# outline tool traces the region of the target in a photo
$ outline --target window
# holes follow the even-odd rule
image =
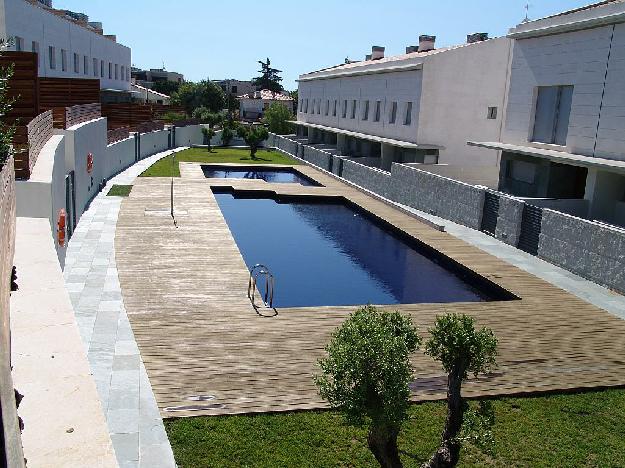
[[[366,121],[367,119],[368,121],[369,109],[369,100],[367,100],[364,102],[364,106],[362,120]]]
[[[105,64],[103,60],[101,60],[100,63],[100,77],[103,78],[104,78],[105,74]]]
[[[411,125],[412,119],[412,102],[408,102],[406,105],[406,111],[404,119],[404,125],[408,125],[407,126]]]
[[[331,100],[326,100],[325,116],[328,116],[329,115],[330,101]]]
[[[120,79],[123,80],[125,79],[125,66],[122,65],[121,68],[120,75]]]
[[[315,110],[316,100],[314,99],[313,98],[311,108],[311,112],[309,113],[314,114],[315,112]]]
[[[231,88],[231,93],[235,93],[236,94],[238,89],[237,85],[233,85]]]
[[[380,121],[381,109],[381,101],[376,101],[375,109],[374,120],[375,122],[379,122]]]
[[[73,61],[74,73],[79,73],[80,71],[79,54],[75,53],[73,55]]]
[[[498,108],[496,107],[488,107],[487,118],[492,120],[497,118]]]
[[[85,55],[83,58],[83,73],[84,75],[88,75],[89,71],[89,58]]]
[[[98,60],[97,58],[93,58],[93,73],[94,77],[98,77]]]
[[[389,122],[390,124],[394,124],[396,120],[397,110],[397,102],[392,102],[389,117]]]
[[[15,37],[15,50],[18,51],[24,51],[24,39],[20,37],[16,36]]]
[[[347,114],[347,100],[344,100],[343,105],[342,114],[342,118],[346,118]]]
[[[533,184],[535,182],[536,174],[536,165],[532,163],[524,161],[518,160],[511,160],[507,162],[506,173],[507,178],[517,181],[529,184]]]
[[[320,114],[321,108],[321,100],[320,98],[317,102],[317,106],[316,108],[317,112],[315,113]]]
[[[549,86],[538,88],[533,134],[532,141],[565,146],[566,144],[573,92],[573,86]]]
[[[113,78],[113,71],[112,73],[113,68],[113,64],[110,62],[108,62],[108,78],[111,79]]]
[[[355,119],[356,113],[357,102],[356,100],[352,100],[351,113],[351,119]]]
[[[118,80],[119,78],[119,65],[117,64],[114,65],[115,73],[115,80]]]
[[[337,100],[334,100],[333,107],[333,111],[332,115],[336,117],[337,113]]]
[[[49,65],[50,69],[55,69],[56,67],[56,56],[55,47],[51,46],[49,46]]]
[[[307,98],[304,102],[304,113],[307,113],[308,109],[308,100]]]
[[[61,61],[62,71],[67,71],[67,54],[66,50],[62,49],[61,50]]]

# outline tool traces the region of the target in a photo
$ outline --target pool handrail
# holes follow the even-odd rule
[[[255,293],[257,288],[258,280],[261,276],[265,278],[265,290],[262,297],[264,307],[269,308],[273,308],[274,288],[275,281],[273,275],[267,266],[260,264],[255,264],[251,269],[249,278],[247,295],[255,309],[257,308],[255,301]]]

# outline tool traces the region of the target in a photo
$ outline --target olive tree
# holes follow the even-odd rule
[[[246,143],[250,148],[250,158],[254,160],[256,159],[256,153],[260,144],[269,137],[268,130],[264,126],[258,125],[249,125],[239,125],[237,128],[237,135],[241,138],[243,138]]]
[[[234,133],[231,127],[229,126],[225,126],[222,130],[221,137],[221,141],[223,146],[228,146],[233,138],[234,138]]]
[[[441,362],[444,369],[448,374],[447,405],[447,415],[440,446],[424,466],[431,468],[453,467],[458,463],[462,441],[460,436],[462,429],[466,405],[461,396],[461,385],[471,372],[475,377],[480,373],[486,372],[495,365],[495,360],[497,353],[497,340],[492,331],[486,327],[476,331],[473,318],[466,315],[449,314],[437,317],[434,327],[429,330],[430,337],[425,346],[425,353]]]
[[[215,135],[215,131],[211,128],[202,127],[201,131],[203,135],[205,143],[206,143],[208,152],[212,152],[211,141],[212,139]]]
[[[418,331],[409,318],[398,313],[381,311],[370,305],[357,310],[334,332],[326,348],[327,356],[319,361],[322,374],[314,378],[320,394],[333,408],[342,412],[349,423],[357,425],[368,425],[368,446],[382,467],[402,467],[396,442],[403,422],[407,417],[410,391],[409,384],[413,377],[413,370],[408,356],[419,348],[421,341]]]

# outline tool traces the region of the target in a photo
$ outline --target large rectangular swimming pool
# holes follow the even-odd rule
[[[241,179],[263,180],[270,183],[297,183],[306,186],[320,186],[320,184],[289,167],[283,168],[266,168],[250,166],[229,166],[201,165],[205,178],[212,178]]]
[[[257,198],[231,193],[215,193],[216,199],[246,264],[250,269],[256,264],[265,264],[275,276],[274,307],[340,306],[344,305],[467,302],[513,299],[511,294],[443,256],[432,252],[410,241],[366,213],[342,201],[314,198],[279,200],[272,198]]]

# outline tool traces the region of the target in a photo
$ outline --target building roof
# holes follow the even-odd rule
[[[621,23],[625,22],[625,0],[607,0],[590,4],[583,7],[563,12],[558,14],[521,23],[515,27],[510,29],[508,36],[513,39],[522,39],[548,35],[557,34]]]
[[[146,92],[147,91],[148,93],[163,97],[168,99],[171,97],[167,95],[159,92],[157,92],[149,88],[141,86],[135,83],[132,83],[131,86],[132,88],[136,88],[140,91],[142,92]]]
[[[372,135],[339,128],[326,126],[302,121],[291,121],[290,123],[307,127],[344,135],[375,142],[382,143],[409,149],[444,149],[444,147],[437,145],[415,143],[406,141]]]
[[[625,174],[625,161],[588,156],[540,148],[496,142],[476,142],[470,141],[466,143],[470,146],[479,147],[536,157],[542,159],[546,159],[554,162],[584,167],[593,167]]]
[[[253,93],[249,93],[238,97],[237,99],[260,99],[264,100],[287,101],[293,101],[294,99],[284,94],[274,92],[264,89],[260,91],[256,91]]]

